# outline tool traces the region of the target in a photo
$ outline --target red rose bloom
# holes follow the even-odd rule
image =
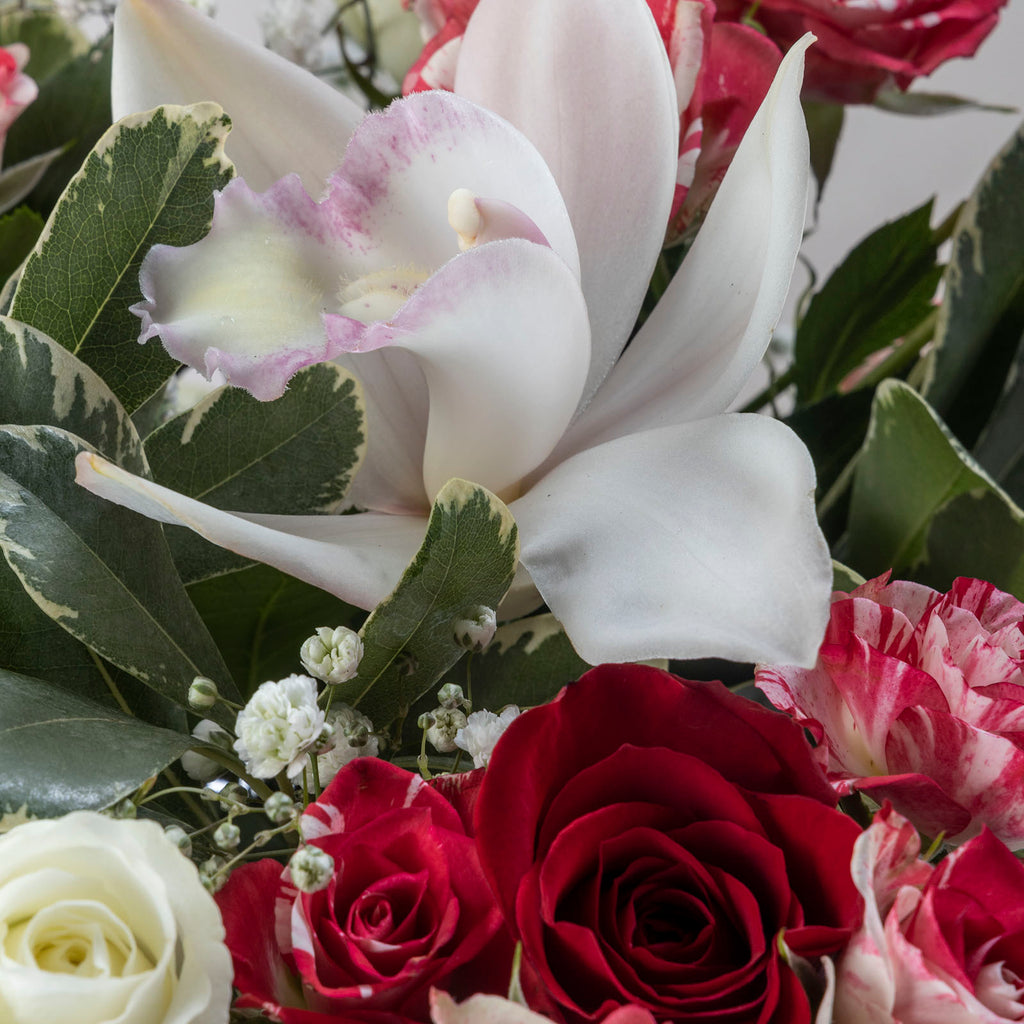
[[[763,0],[754,15],[772,40],[786,50],[808,30],[817,35],[817,42],[806,54],[804,96],[844,103],[870,102],[887,82],[905,90],[915,78],[927,75],[950,58],[971,56],[996,25],[999,10],[1007,0]],[[718,0],[719,16],[738,20],[751,7],[747,0]]]
[[[476,806],[481,860],[523,949],[524,982],[533,1006],[565,1021],[598,1021],[623,1004],[649,1010],[656,1020],[788,1024],[810,1022],[810,1006],[794,972],[782,961],[777,940],[781,932],[791,949],[807,957],[840,951],[861,915],[848,867],[859,828],[833,807],[834,797],[800,730],[781,716],[731,694],[719,684],[693,683],[641,666],[603,666],[588,673],[550,705],[529,711],[512,723],[495,748]]]
[[[343,768],[303,817],[302,831],[308,842],[332,856],[336,873],[325,890],[302,894],[292,884],[287,869],[270,859],[237,868],[217,898],[226,927],[226,942],[234,960],[238,1007],[261,1007],[286,1024],[313,1024],[340,1019],[396,1024],[429,1019],[428,991],[433,985],[463,998],[477,992],[505,992],[510,976],[512,947],[479,865],[475,846],[456,807],[417,776],[375,758],[359,758]]]

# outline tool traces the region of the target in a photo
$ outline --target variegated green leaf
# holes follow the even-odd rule
[[[234,172],[222,149],[230,122],[217,105],[205,103],[187,107],[166,107],[124,118],[101,138],[61,198],[25,268],[14,297],[12,315],[51,336],[98,372],[130,413],[165,381],[176,365],[156,340],[138,346],[139,322],[128,308],[142,298],[137,277],[142,259],[153,244],[187,245],[200,239],[210,227],[214,190],[224,187]]]
[[[1024,286],[1024,126],[1021,127],[988,167],[982,179],[960,215],[953,241],[953,254],[945,277],[945,291],[936,331],[934,346],[927,362],[922,394],[940,414],[946,415],[964,384],[965,377],[985,353],[990,338],[1016,299],[1016,327],[1002,325],[1011,331],[1014,346],[1020,337],[1022,312],[1019,296]],[[996,394],[1002,381],[996,381]]]
[[[51,618],[106,659],[183,707],[191,680],[200,673],[216,680],[226,695],[237,695],[225,665],[185,592],[172,564],[159,524],[97,498],[74,484],[74,458],[88,447],[80,439],[57,428],[10,426],[0,429],[0,549],[32,599]],[[219,706],[211,714],[227,723],[230,718]]]
[[[54,817],[79,809],[101,809],[125,797],[180,756],[190,743],[187,735],[155,727],[39,680],[0,669],[0,815],[22,818]]]
[[[945,589],[957,575],[982,577],[1024,599],[1024,514],[950,433],[943,422],[921,397],[901,381],[887,380],[878,387],[866,441],[858,459],[851,502],[848,544],[845,561],[869,578],[891,568],[897,576],[907,574]]]
[[[361,385],[342,368],[329,363],[311,366],[295,375],[283,397],[271,402],[260,402],[239,388],[220,388],[190,410],[165,423],[146,438],[145,448],[155,481],[217,508],[255,513],[309,514],[334,512],[341,503],[365,450]],[[239,556],[205,541],[193,532],[178,528],[167,531],[172,554],[186,584],[239,566]]]
[[[0,316],[0,379],[5,383],[0,395],[0,423],[26,426],[43,424],[59,427],[81,438],[113,461],[132,472],[148,475],[142,445],[128,416],[112,392],[97,375],[76,357],[42,333],[17,321]]]
[[[361,709],[381,729],[400,716],[456,662],[464,651],[454,639],[454,624],[468,609],[478,605],[496,608],[511,584],[518,561],[518,530],[506,506],[485,488],[454,478],[441,489],[434,503],[423,544],[392,594],[374,610],[362,629],[365,652],[356,678],[335,688],[338,698]]]

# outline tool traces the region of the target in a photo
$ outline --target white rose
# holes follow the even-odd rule
[[[94,812],[79,811],[60,819],[28,822],[0,836],[0,1022],[10,1024],[227,1024],[231,993],[232,967],[220,914],[210,894],[201,886],[196,869],[178,850],[154,821],[114,820]]]

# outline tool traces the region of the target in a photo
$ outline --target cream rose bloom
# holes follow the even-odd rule
[[[0,837],[0,1021],[9,1024],[227,1024],[231,994],[232,967],[219,912],[193,866],[152,821],[110,819],[95,812],[80,811],[60,819],[34,821],[20,825]]]

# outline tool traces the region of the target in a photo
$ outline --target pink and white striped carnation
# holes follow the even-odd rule
[[[860,790],[880,802],[888,799],[923,832],[961,842],[979,833],[985,824],[1013,850],[1024,845],[1024,604],[982,580],[959,578],[945,595],[911,582],[889,582],[887,573],[846,594],[834,594],[830,620],[816,665],[812,669],[759,665],[755,682],[773,704],[794,716],[820,739],[819,754],[830,780],[841,795]]]

